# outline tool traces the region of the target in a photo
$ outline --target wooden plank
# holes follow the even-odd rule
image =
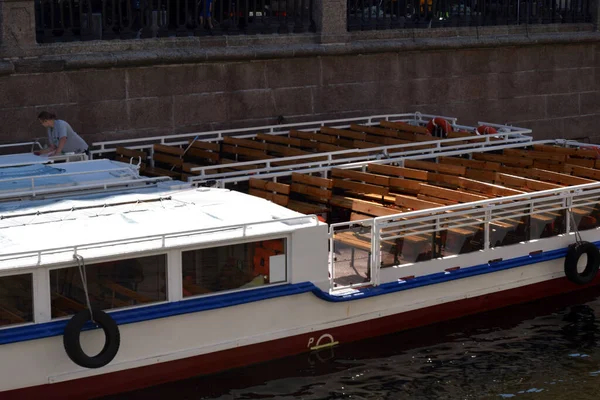
[[[375,185],[351,181],[340,179],[333,179],[334,187],[358,192],[363,193],[373,193],[383,195],[387,195],[389,192],[389,188]]]
[[[182,165],[182,171],[193,174],[195,174],[197,173],[190,170],[193,168],[197,168],[202,166],[193,163],[185,162]]]
[[[498,173],[497,178],[498,182],[504,185],[526,188],[537,191],[540,190],[545,190],[564,187],[562,185],[554,184],[531,179],[516,176],[503,173]]]
[[[395,209],[389,208],[373,202],[363,200],[340,196],[332,196],[330,203],[332,205],[348,209],[364,214],[372,216],[377,216],[392,215],[397,214],[401,211]]]
[[[280,154],[286,156],[293,156],[302,155],[315,154],[309,152],[292,147],[289,147],[275,144],[267,143],[267,150],[270,152]]]
[[[437,158],[440,163],[456,165],[461,166],[468,168],[480,169],[487,170],[497,171],[501,165],[500,163],[496,162],[467,159],[456,157],[448,157],[445,156]]]
[[[462,166],[443,164],[432,162],[427,161],[411,160],[405,160],[404,164],[406,168],[411,168],[420,169],[437,172],[455,175],[459,175],[464,176],[466,172],[466,168]]]
[[[416,197],[408,196],[399,194],[395,194],[395,204],[399,206],[409,208],[415,210],[420,210],[434,208],[443,206],[444,204],[433,202],[423,200]]]
[[[547,160],[553,160],[561,162],[565,162],[567,156],[563,154],[550,153],[531,150],[513,149],[504,149],[503,154],[508,156],[523,157],[536,159]]]
[[[277,182],[270,181],[252,178],[249,178],[249,185],[251,188],[255,188],[267,191],[272,191],[281,194],[290,195],[290,185]]]
[[[366,169],[370,172],[386,175],[397,177],[401,177],[415,179],[419,180],[426,181],[428,176],[428,172],[417,169],[408,168],[404,167],[397,167],[388,165],[374,164],[368,164]]]
[[[338,136],[342,138],[345,138],[364,141],[367,136],[365,133],[358,132],[350,130],[332,128],[328,127],[320,127],[320,131],[322,134]]]
[[[402,192],[415,193],[419,193],[420,189],[421,182],[419,181],[412,180],[401,178],[395,178],[391,177],[389,185],[390,189],[394,190],[398,190]]]
[[[332,168],[331,171],[331,177],[345,178],[368,183],[375,185],[384,186],[389,186],[389,177],[375,174],[362,172],[348,169]]]
[[[140,158],[144,161],[147,159],[148,155],[143,151],[136,150],[130,149],[123,147],[117,147],[116,150],[116,154],[120,155],[127,158],[132,158],[132,156],[136,160]]]
[[[294,130],[290,130],[289,136],[293,138],[297,138],[314,141],[322,143],[327,143],[332,144],[336,143],[337,138],[334,136],[321,134],[310,132],[306,132]]]
[[[153,160],[159,162],[171,165],[179,168],[183,165],[183,161],[181,158],[161,153],[154,153],[153,156]]]
[[[316,156],[314,157],[309,157],[301,159],[292,160],[276,161],[271,161],[271,165],[274,166],[281,166],[288,165],[301,164],[313,162],[323,161],[327,160],[327,156]],[[269,159],[276,159],[276,157],[272,156],[268,156]]]
[[[496,182],[497,172],[493,171],[486,170],[472,169],[467,169],[465,176],[470,179],[474,179],[474,180],[487,182],[494,183]]]
[[[419,199],[430,202],[439,203],[445,205],[451,205],[458,204],[459,202],[455,200],[453,200],[431,196],[426,195],[422,194],[418,194],[417,197]]]
[[[383,136],[393,138],[398,138],[399,134],[397,131],[391,129],[381,128],[356,124],[351,124],[350,127],[351,130],[359,132],[365,132],[374,135]]]
[[[313,176],[294,172],[292,174],[292,182],[302,183],[304,184],[327,188],[331,189],[333,186],[333,182],[331,179]]]
[[[168,154],[176,156],[182,156],[184,153],[184,149],[183,149],[179,147],[171,146],[159,144],[154,144],[153,147],[154,153],[161,153]]]
[[[403,131],[425,135],[429,135],[430,136],[426,128],[426,127],[412,125],[401,121],[387,121],[383,120],[379,122],[381,126],[387,128]]]
[[[297,193],[310,196],[314,198],[322,199],[325,201],[331,198],[332,194],[331,190],[327,189],[322,189],[319,187],[312,186],[300,183],[293,182],[291,185],[291,191]]]
[[[144,169],[144,174],[147,176],[168,176],[174,178],[179,179],[181,175],[179,172],[173,171],[166,169],[155,167],[146,166]]]
[[[266,191],[261,190],[256,188],[249,188],[249,194],[254,196],[263,198],[272,202],[286,207],[289,201],[289,197],[286,195],[277,194],[272,192]]]
[[[0,315],[1,315],[6,319],[7,319],[13,323],[22,323],[26,322],[25,319],[13,312],[6,308],[6,306],[0,306]]]
[[[427,184],[421,184],[421,194],[434,197],[462,202],[469,202],[488,199],[488,197],[459,191],[455,190],[442,188],[434,186]]]
[[[304,214],[317,214],[324,213],[329,211],[327,207],[321,204],[317,204],[307,203],[295,200],[290,200],[287,205],[287,208],[291,209],[295,211],[300,212]]]
[[[227,144],[222,144],[222,152],[224,153],[241,155],[255,160],[259,160],[276,158],[267,154],[262,150],[254,149],[250,148],[231,145]]]
[[[459,177],[459,187],[465,189],[476,190],[482,193],[493,196],[508,196],[521,194],[525,193],[525,192],[497,185],[468,178]]]
[[[383,146],[379,143],[370,142],[364,141],[355,140],[351,142],[352,146],[352,147],[362,149],[369,148],[379,147]]]
[[[109,281],[104,282],[104,286],[108,287],[113,290],[113,291],[131,299],[139,303],[145,303],[152,302],[152,299],[137,292],[133,290],[127,288],[116,283]]]
[[[568,157],[565,163],[570,164],[576,165],[589,168],[599,168],[600,166],[597,161],[590,159],[575,158],[575,157],[568,156]]]
[[[386,204],[387,203],[391,205],[395,204],[395,195],[385,195],[383,196],[375,194],[367,193],[361,193],[346,191],[345,194],[347,197],[358,198],[382,204]],[[403,211],[405,210],[400,210]]]
[[[219,155],[217,152],[213,152],[191,147],[187,152],[184,157],[194,157],[207,159],[216,162],[219,160]]]
[[[565,164],[565,171],[577,176],[582,177],[588,178],[596,180],[600,180],[600,170],[592,168],[588,168],[570,164]]]
[[[597,158],[597,154],[595,150],[591,150],[580,148],[571,148],[556,146],[540,144],[533,145],[534,150],[539,151],[556,153],[581,158],[588,158],[595,159]]]
[[[368,219],[372,219],[373,217],[369,215],[363,214],[353,211],[351,211],[350,217],[350,221],[356,221]]]
[[[548,162],[540,160],[534,160],[533,167],[536,168],[547,170],[555,172],[565,172],[565,164],[563,163],[556,163]]]
[[[507,165],[522,167],[530,167],[533,163],[533,159],[530,159],[522,157],[509,156],[503,155],[484,153],[474,153],[473,158],[477,160],[489,161],[501,163]]]
[[[216,142],[202,141],[198,140],[194,141],[190,139],[190,143],[193,141],[193,142],[190,147],[190,150],[193,149],[209,150],[210,151],[218,152],[220,148],[220,143]]]
[[[226,144],[233,145],[241,147],[249,148],[257,150],[261,150],[266,151],[269,144],[261,142],[248,139],[244,139],[231,137],[228,136],[223,138],[223,143]]]
[[[534,168],[529,170],[528,171],[528,177],[532,178],[541,179],[545,181],[549,181],[560,184],[567,185],[577,185],[589,183],[593,183],[596,181],[592,180],[560,173]]]
[[[256,139],[264,141],[268,143],[288,145],[298,147],[308,147],[305,145],[310,144],[310,141],[305,141],[301,139],[294,138],[290,138],[285,136],[260,133],[256,135]]]

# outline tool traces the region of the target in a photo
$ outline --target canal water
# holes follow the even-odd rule
[[[475,399],[600,400],[600,288],[589,291],[511,307],[408,331],[337,346],[331,348],[213,375],[193,378],[109,397],[104,400],[139,399],[214,399],[227,400],[250,399],[312,400],[355,399],[445,399]]]

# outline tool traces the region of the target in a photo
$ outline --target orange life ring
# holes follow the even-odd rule
[[[481,135],[486,134],[496,134],[497,132],[497,130],[493,127],[485,125],[482,125],[476,128],[477,133]]]
[[[445,138],[448,133],[452,131],[452,127],[450,123],[446,120],[440,117],[436,117],[431,120],[427,124],[426,128],[429,134],[433,136],[439,136],[437,135],[433,135],[441,130],[442,134],[441,137]]]

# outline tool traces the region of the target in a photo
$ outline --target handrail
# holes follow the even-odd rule
[[[434,156],[448,156],[464,154],[466,152],[481,150],[490,151],[525,146],[523,145],[554,143],[553,139],[533,142],[529,136],[524,138],[508,139],[502,144],[494,145],[488,147],[482,146],[483,142],[452,146],[440,146],[435,148],[414,150],[388,154],[388,158],[381,158],[381,154],[369,155],[340,159],[330,159],[322,161],[316,161],[300,164],[294,164],[282,166],[270,166],[259,169],[258,168],[238,171],[233,171],[188,178],[188,182],[195,185],[200,185],[205,181],[218,181],[219,186],[255,178],[264,179],[288,176],[293,172],[307,173],[327,171],[336,165],[346,169],[360,167],[371,163],[384,164],[399,162],[408,159],[430,158]],[[254,160],[241,163],[220,165],[220,168],[227,168],[255,163]],[[284,158],[267,160],[272,162],[281,162]],[[266,160],[261,160],[256,163],[265,163]],[[418,142],[423,145],[431,142]],[[330,153],[319,153],[324,156]],[[313,157],[320,155],[316,153]]]
[[[131,172],[132,174],[137,175],[137,171],[136,171],[129,167],[119,167],[117,168],[104,169],[98,170],[84,171],[70,172],[55,174],[49,174],[17,177],[5,178],[0,178],[0,184],[4,182],[12,182],[22,180],[31,180],[49,178],[66,177],[84,175],[90,175],[98,173],[121,171]]]
[[[0,144],[0,148],[14,147],[21,146],[26,146],[31,145],[32,147],[32,152],[35,145],[39,145],[38,146],[41,150],[42,148],[41,144],[37,141],[33,141],[29,142],[24,142],[14,143]]]
[[[304,220],[309,220],[314,227],[320,223],[314,214],[302,216],[255,222],[243,224],[237,224],[208,228],[189,230],[177,231],[154,235],[142,235],[124,239],[91,242],[74,245],[58,247],[52,247],[31,251],[27,251],[4,254],[0,253],[0,262],[21,258],[38,256],[38,260],[45,254],[47,255],[72,251],[76,254],[79,251],[92,249],[102,247],[135,243],[140,243],[157,240],[161,240],[161,248],[165,248],[167,239],[225,231],[230,230],[243,229],[243,236],[246,237],[247,230],[252,227],[266,224],[296,222]],[[294,226],[298,224],[290,224],[290,226]]]
[[[142,178],[123,180],[118,180],[99,182],[90,184],[67,186],[63,186],[55,188],[23,190],[25,191],[0,193],[0,199],[6,199],[26,197],[33,197],[46,194],[64,193],[65,195],[71,192],[76,191],[92,189],[100,189],[107,190],[119,186],[124,186],[132,184],[147,184],[156,184],[165,181],[171,181],[171,177],[154,177],[150,178]],[[135,187],[125,187],[122,189],[127,189],[140,188],[137,186]]]
[[[92,143],[92,147],[99,147],[90,151],[91,155],[109,152],[114,152],[119,145],[134,149],[140,149],[151,148],[153,144],[184,145],[186,141],[177,142],[176,139],[193,139],[197,137],[201,140],[221,140],[226,136],[234,136],[240,138],[254,137],[258,131],[273,134],[284,134],[291,129],[310,129],[315,130],[326,125],[337,124],[346,124],[342,126],[331,126],[338,128],[347,127],[350,123],[363,121],[366,125],[373,125],[382,120],[390,120],[408,122],[424,125],[429,121],[422,118],[431,119],[437,117],[445,118],[455,127],[465,128],[467,126],[457,125],[457,118],[413,112],[415,113],[387,114],[350,118],[283,124],[259,126],[239,129],[230,129],[169,135],[142,138],[97,142]],[[512,133],[531,134],[530,129],[501,125]]]
[[[295,156],[240,162],[236,163],[205,166],[191,168],[190,171],[200,175],[188,177],[188,182],[193,183],[237,176],[249,176],[254,177],[264,171],[271,173],[279,171],[288,171],[306,168],[338,165],[356,162],[366,162],[374,160],[388,160],[401,153],[403,158],[422,154],[430,155],[442,152],[450,152],[451,150],[489,148],[485,145],[492,142],[495,147],[499,147],[487,136],[481,137],[486,140],[473,143],[459,144],[454,146],[446,145],[455,142],[464,142],[466,138],[456,138],[404,144],[374,147],[363,149],[351,149]],[[510,138],[514,133],[495,135],[505,137],[503,143],[516,143],[531,142],[533,138],[526,136],[519,136],[515,138]],[[264,165],[263,167],[244,170],[209,174],[208,171],[226,168],[231,168]],[[318,158],[321,157],[325,159],[300,164],[280,165],[272,165],[283,162]],[[334,157],[346,154],[357,154],[357,153],[365,155],[334,159]],[[436,147],[424,148],[419,148],[430,144]],[[402,151],[390,151],[390,150],[410,149]],[[378,151],[381,153],[368,154]],[[416,147],[417,149],[409,150]]]

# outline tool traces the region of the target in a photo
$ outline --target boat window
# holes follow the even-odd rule
[[[182,252],[183,293],[184,297],[229,290],[256,287],[287,281],[286,269],[285,238],[264,241],[230,245],[213,248],[187,251]]]
[[[32,274],[22,274],[20,275],[15,275],[0,277],[0,326],[5,326],[15,324],[19,324],[33,321],[33,306],[32,283]]]
[[[87,283],[91,306],[102,310],[128,307],[166,300],[166,254],[90,264],[86,264]],[[84,289],[78,267],[70,267],[50,271],[52,318],[70,315],[87,308]]]

